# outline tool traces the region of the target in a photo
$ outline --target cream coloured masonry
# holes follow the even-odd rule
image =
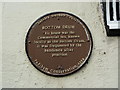
[[[2,82],[3,88],[118,88],[118,37],[107,37],[105,32],[106,32],[105,28],[104,27],[103,14],[98,2],[86,2],[88,3],[80,2],[81,3],[77,2],[77,3],[73,2],[69,3],[70,2],[64,3],[46,3],[48,2],[42,3],[14,3],[10,2],[12,3],[3,3],[2,14],[2,46]],[[42,16],[47,13],[53,12],[56,11],[65,11],[76,15],[82,19],[86,24],[90,30],[93,38],[93,51],[91,56],[87,64],[81,70],[74,74],[69,76],[57,78],[45,75],[46,74],[41,73],[32,66],[27,57],[25,51],[25,43],[26,35],[32,23],[38,18]]]

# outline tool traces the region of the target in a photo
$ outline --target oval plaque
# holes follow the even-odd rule
[[[44,16],[38,19],[30,28],[26,38],[26,51],[29,58],[32,64],[39,70],[47,74],[55,76],[62,76],[70,74],[80,69],[85,63],[88,59],[91,53],[92,49],[92,38],[90,32],[88,28],[83,21],[74,15],[69,13],[63,12],[54,12],[56,13],[51,13]]]

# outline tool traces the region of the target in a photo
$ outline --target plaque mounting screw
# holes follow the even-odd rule
[[[62,65],[60,65],[56,68],[59,70],[63,70],[63,69]]]
[[[87,40],[87,42],[90,42],[90,40]]]
[[[31,42],[32,41],[28,41],[29,45]]]

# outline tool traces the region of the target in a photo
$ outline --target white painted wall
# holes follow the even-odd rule
[[[0,3],[0,90],[2,87],[2,3]]]
[[[95,2],[84,3],[80,3],[76,2],[78,3],[3,3],[2,9],[3,9],[2,15],[3,23],[3,31],[2,36],[3,34],[2,43],[3,47],[2,48],[2,70],[3,88],[10,88],[8,87],[15,88],[67,88],[117,88],[118,86],[118,37],[107,37],[106,34],[103,22],[102,13],[102,12],[99,6],[99,3]],[[76,73],[66,77],[61,77],[59,78],[48,76],[35,69],[29,61],[26,54],[25,49],[25,39],[29,28],[34,21],[41,16],[45,14],[54,11],[65,11],[70,12],[76,15],[82,19],[88,26],[92,34],[94,43],[93,51],[90,59],[88,64],[83,68]],[[106,54],[103,53],[106,52]]]

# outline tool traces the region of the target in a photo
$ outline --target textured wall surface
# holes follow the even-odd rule
[[[2,45],[3,45],[2,50],[2,70],[3,87],[20,88],[28,87],[31,88],[78,88],[108,88],[106,87],[117,88],[118,86],[118,37],[107,37],[106,34],[103,22],[102,13],[102,12],[100,8],[99,3],[90,2],[88,3],[3,3],[3,8],[2,6],[3,12],[2,11],[3,25],[3,33],[2,31],[3,36]],[[29,61],[26,54],[25,49],[25,39],[29,28],[34,21],[41,16],[45,14],[54,11],[65,11],[70,12],[76,15],[82,19],[88,26],[92,34],[94,46],[93,47],[93,51],[88,63],[82,69],[75,73],[69,76],[57,78],[55,77],[48,76],[42,73],[35,69]]]
[[[0,3],[0,90],[2,87],[2,3]]]

